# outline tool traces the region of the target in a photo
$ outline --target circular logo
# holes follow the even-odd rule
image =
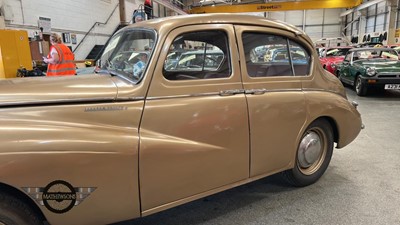
[[[57,180],[50,183],[44,188],[42,196],[43,203],[47,209],[54,213],[61,214],[67,212],[73,208],[75,204],[76,200],[76,192],[73,186],[67,182],[62,180]]]

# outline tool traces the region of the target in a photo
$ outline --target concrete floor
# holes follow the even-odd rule
[[[359,101],[359,107],[366,129],[362,130],[360,134],[354,142],[342,149],[335,151],[330,165],[324,176],[315,184],[304,188],[294,188],[286,185],[274,176],[264,179],[159,213],[146,217],[130,221],[126,221],[117,225],[242,225],[271,224],[276,225],[283,224],[288,225],[313,224],[318,225],[327,224],[331,225],[336,224],[344,225],[361,224],[385,225],[400,224],[400,101],[400,91],[395,91],[373,94],[367,97],[359,97],[347,87],[348,99]]]

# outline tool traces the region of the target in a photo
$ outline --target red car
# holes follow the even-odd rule
[[[319,51],[320,57],[320,62],[324,69],[325,69],[335,75],[336,64],[339,62],[343,61],[344,58],[346,54],[352,47],[351,46],[348,46],[344,47],[328,47],[323,49]]]

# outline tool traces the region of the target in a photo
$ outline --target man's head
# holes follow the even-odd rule
[[[147,54],[145,53],[140,53],[139,55],[139,59],[144,62],[147,62]]]
[[[135,23],[138,22],[139,22],[143,21],[143,17],[141,15],[137,15],[135,18]]]

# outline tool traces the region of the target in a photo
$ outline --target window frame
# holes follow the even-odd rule
[[[225,43],[224,44],[226,49],[222,49],[215,45],[211,45],[219,48],[223,54],[223,58],[219,66],[214,70],[205,70],[205,60],[209,51],[217,51],[215,50],[208,50],[207,48],[195,50],[191,50],[183,52],[179,57],[177,63],[179,63],[179,61],[184,54],[199,51],[203,51],[203,67],[199,70],[166,70],[165,65],[167,58],[163,59],[162,68],[163,66],[162,74],[165,79],[172,82],[177,82],[189,80],[194,81],[205,80],[224,79],[228,79],[233,76],[232,57],[231,49],[230,47],[229,34],[226,30],[222,29],[214,28],[215,29],[193,30],[189,30],[191,31],[181,33],[175,36],[168,48],[170,48],[178,37],[188,34],[199,32],[220,32],[224,34]],[[166,73],[177,74],[176,77],[181,76],[180,79],[169,79]],[[206,78],[207,73],[221,74],[221,77],[210,77]],[[227,75],[223,75],[223,70],[219,70],[224,66],[225,63],[228,71]],[[185,74],[178,74],[181,73],[186,73],[191,74],[186,77],[185,78]],[[201,41],[207,46],[207,44],[211,44],[205,41]],[[189,77],[193,74],[196,74],[196,76]],[[201,42],[200,39],[196,41]],[[167,56],[170,54],[168,52]],[[210,53],[214,54],[215,52]]]
[[[241,34],[242,46],[242,50],[246,49],[244,39],[245,39],[244,35],[249,35],[253,34],[257,35],[259,34],[269,36],[273,36],[278,37],[283,39],[285,43],[284,47],[288,53],[287,57],[289,66],[292,74],[276,75],[269,75],[261,76],[251,75],[249,72],[249,62],[247,57],[243,61],[247,64],[245,65],[246,71],[246,75],[251,78],[257,78],[261,77],[265,78],[278,77],[299,77],[310,76],[313,64],[312,61],[312,54],[309,49],[294,39],[282,34],[273,32],[266,32],[257,30],[257,31],[248,30],[244,30]],[[307,59],[307,73],[305,74],[297,75],[295,69],[295,65],[293,61],[293,54],[292,50],[294,49],[292,45],[298,45],[294,48],[299,48],[307,54],[305,58]],[[263,45],[260,45],[250,50],[251,53],[256,48]],[[270,66],[274,66],[272,63]],[[245,56],[248,54],[244,54]]]

